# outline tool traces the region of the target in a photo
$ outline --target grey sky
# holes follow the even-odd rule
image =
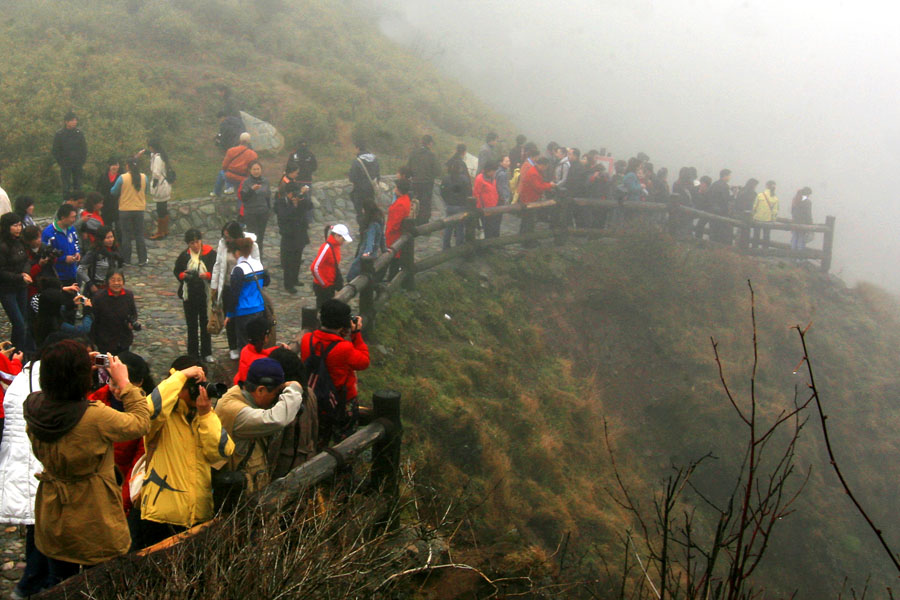
[[[889,2],[691,0],[611,2],[592,0],[491,2],[466,0],[381,0],[375,3],[389,14],[380,24],[386,33],[433,60],[506,115],[531,138],[587,148],[605,146],[622,159],[643,149],[658,167],[667,166],[671,172],[689,164],[714,177],[723,166],[734,170],[734,181],[776,179],[783,216],[789,216],[790,198],[803,185],[812,187],[816,222],[833,213],[837,218],[835,270],[849,280],[868,279],[900,292],[900,238],[896,230],[900,215],[895,172],[900,161],[900,120],[896,113],[900,38],[896,25],[900,10]]]

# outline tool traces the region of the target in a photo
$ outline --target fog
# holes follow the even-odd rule
[[[790,216],[790,201],[799,187],[811,186],[815,222],[823,222],[826,214],[837,216],[834,271],[848,281],[871,280],[900,293],[900,237],[895,230],[900,218],[893,182],[900,157],[900,118],[896,113],[900,40],[895,24],[900,9],[888,3],[823,1],[636,0],[626,3],[597,0],[540,1],[378,0],[382,30],[459,79],[533,140],[579,146],[583,150],[604,146],[620,159],[644,150],[656,167],[668,166],[672,183],[679,167],[689,165],[715,178],[722,167],[734,170],[732,182],[742,184],[750,177],[777,180],[782,216]]]

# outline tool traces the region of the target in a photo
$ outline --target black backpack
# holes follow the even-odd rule
[[[340,341],[333,341],[326,347],[320,342],[314,346],[312,333],[310,334],[309,343],[309,355],[303,364],[305,372],[309,374],[308,385],[308,390],[314,394],[320,414],[327,415],[338,415],[346,402],[346,390],[335,386],[327,367],[326,360],[331,351]]]
[[[166,174],[165,179],[169,184],[173,184],[176,180],[177,176],[175,169],[167,164],[166,167]]]

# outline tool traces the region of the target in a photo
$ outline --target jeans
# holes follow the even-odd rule
[[[412,187],[413,195],[419,202],[419,207],[415,222],[418,226],[429,222],[431,215],[434,186],[434,180],[422,182],[413,182]]]
[[[191,297],[188,302],[183,302],[183,306],[187,328],[187,354],[198,358],[208,356],[212,354],[211,347],[211,336],[207,330],[208,316],[205,297],[200,299],[195,300]]]
[[[256,234],[256,241],[259,248],[260,256],[260,260],[263,261],[263,248],[266,229],[269,216],[268,212],[262,213],[249,213],[244,215],[241,220],[245,225],[245,231]]]
[[[805,249],[806,245],[806,241],[803,232],[793,231],[791,238],[791,250],[801,250]]]
[[[485,239],[495,238],[500,236],[501,225],[503,216],[503,214],[487,216],[482,218]]]
[[[47,581],[49,570],[49,561],[37,548],[34,541],[34,525],[26,525],[25,560],[26,565],[22,576],[15,588],[18,594],[25,597],[35,595],[48,586]]]
[[[443,240],[443,249],[446,250],[451,247],[451,237],[455,237],[456,241],[455,245],[459,246],[465,242],[465,222],[459,222],[444,229]],[[446,216],[452,216],[466,211],[466,208],[462,206],[446,205]]]
[[[90,314],[85,314],[80,325],[75,325],[71,323],[65,322],[62,323],[59,330],[65,333],[77,336],[89,336],[91,331],[93,320],[93,316]]]
[[[214,186],[214,194],[217,196],[222,196],[227,182],[226,176],[224,170],[220,170],[216,178]]]
[[[35,351],[35,344],[26,323],[26,318],[28,314],[28,306],[27,291],[24,287],[19,290],[5,290],[0,293],[0,303],[7,315],[12,326],[11,337],[11,342],[18,350],[27,351]]]
[[[250,342],[247,334],[247,324],[251,321],[259,317],[264,316],[265,312],[261,310],[260,312],[234,317],[229,321],[233,321],[235,325],[235,330],[237,349],[244,349],[242,348]]]
[[[62,187],[63,197],[64,201],[69,192],[80,190],[83,174],[83,167],[80,165],[76,166],[60,166],[60,172]]]
[[[122,249],[121,253],[122,259],[127,265],[131,260],[132,242],[136,242],[137,249],[138,263],[144,263],[147,259],[147,250],[144,235],[144,211],[120,211],[119,216],[122,233]]]
[[[771,234],[771,229],[759,227],[753,227],[753,240],[752,247],[763,247],[768,248]]]

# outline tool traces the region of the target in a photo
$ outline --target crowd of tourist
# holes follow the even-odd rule
[[[728,168],[715,181],[684,166],[670,188],[667,169],[656,169],[643,152],[626,161],[614,159],[605,149],[586,151],[550,142],[543,150],[523,136],[506,152],[497,133],[488,133],[475,161],[464,143],[442,165],[427,134],[395,176],[390,202],[379,199],[382,174],[377,156],[361,141],[348,171],[357,229],[343,222],[328,226],[308,264],[321,325],[291,345],[274,342],[274,307],[267,289],[277,277],[264,264],[265,237],[272,212],[278,219],[283,288],[296,295],[305,247],[310,244],[311,183],[319,162],[304,142],[295,144],[276,186],[271,185],[237,114],[221,114],[218,142],[225,154],[211,195],[235,195],[239,218],[223,223],[220,239],[206,243],[200,230],[188,229],[172,270],[185,318],[186,354],[173,361],[164,380],[154,383],[146,360],[130,351],[141,326],[137,302],[125,282],[149,263],[143,219],[148,197],[156,203],[157,229],[150,239],[166,240],[175,170],[158,139],[125,160],[110,159],[89,194],[82,189],[87,146],[75,115],[69,112],[53,141],[52,154],[59,166],[64,201],[44,229],[34,223],[34,199],[21,195],[12,206],[0,187],[0,300],[11,324],[10,343],[0,348],[0,394],[7,385],[0,441],[0,521],[26,525],[26,569],[14,597],[27,597],[80,571],[135,549],[148,547],[234,506],[241,493],[256,491],[355,430],[359,419],[357,372],[370,366],[362,319],[334,295],[363,271],[364,262],[390,251],[393,258],[375,280],[390,279],[401,270],[400,253],[391,249],[408,222],[425,225],[440,208],[432,202],[437,188],[446,215],[550,198],[597,198],[622,202],[674,202],[709,213],[762,224],[780,217],[774,180],[757,192],[757,179],[733,187]],[[211,338],[224,329],[236,373],[229,384],[207,382],[207,364],[215,362]],[[626,219],[615,203],[612,208],[576,207],[572,219],[577,227],[612,227]],[[731,244],[732,227],[700,217],[681,223],[684,233]],[[790,209],[794,222],[812,223],[810,188],[802,188],[794,198]],[[461,220],[444,230],[443,248],[465,242],[467,224]],[[478,227],[485,238],[499,237],[503,215],[486,213]],[[540,211],[522,212],[520,232],[533,232]],[[342,272],[342,249],[358,242],[345,279]],[[791,248],[803,249],[809,235],[795,231]],[[756,227],[754,242],[768,243],[769,228]]]

